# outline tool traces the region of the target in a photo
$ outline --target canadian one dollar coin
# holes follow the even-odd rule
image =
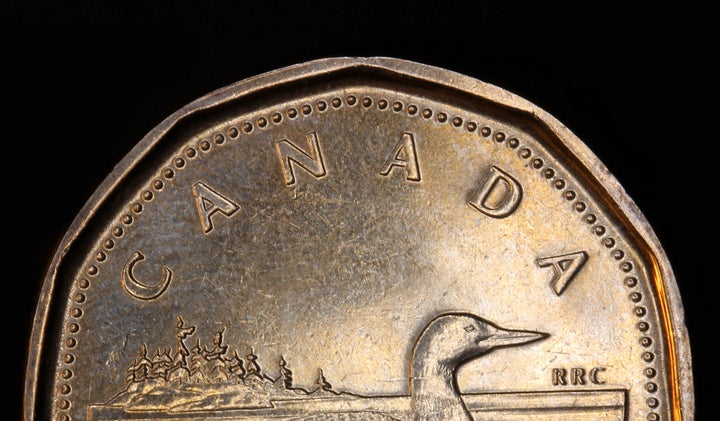
[[[689,344],[676,280],[662,248],[643,215],[595,155],[561,123],[540,108],[500,88],[451,71],[393,58],[330,58],[279,69],[212,92],[172,114],[142,139],[105,179],[75,219],[46,272],[29,346],[24,408],[26,419],[95,420],[692,420],[694,408]]]

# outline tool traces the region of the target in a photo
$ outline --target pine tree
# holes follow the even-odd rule
[[[150,372],[152,365],[150,361],[147,357],[147,347],[144,343],[141,348],[140,357],[137,364],[135,368],[135,377],[137,382],[147,380],[150,376]]]
[[[239,358],[237,351],[233,350],[233,356],[228,362],[228,369],[232,376],[232,378],[241,379],[245,377],[246,373],[244,366],[243,360]]]
[[[322,369],[318,369],[318,376],[315,382],[318,387],[316,390],[321,390],[329,392],[334,393],[332,390],[332,385],[328,382],[327,381],[325,377]]]
[[[250,346],[248,355],[246,357],[247,362],[247,366],[245,378],[250,378],[254,377],[258,379],[263,379],[263,375],[262,375],[260,366],[256,361],[258,357],[254,353],[254,349]]]
[[[188,369],[190,373],[190,377],[194,379],[198,383],[200,377],[202,376],[201,369],[204,362],[204,359],[202,355],[202,349],[200,346],[199,339],[196,339],[196,343],[190,352],[190,361]]]
[[[279,370],[285,389],[289,390],[293,390],[293,374],[291,370],[287,368],[287,364],[282,355],[279,361]]]
[[[126,383],[133,383],[138,382],[140,381],[137,376],[138,363],[137,359],[134,359],[132,364],[128,367],[126,371],[128,374],[125,379]]]

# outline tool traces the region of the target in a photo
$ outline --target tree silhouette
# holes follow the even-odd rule
[[[293,374],[291,370],[287,368],[287,364],[282,355],[278,362],[280,375],[283,381],[284,387],[289,390],[293,390]]]
[[[199,339],[196,339],[196,343],[194,347],[190,350],[190,362],[188,368],[190,372],[190,377],[194,379],[197,383],[203,378],[204,380],[204,373],[202,373],[203,365],[205,361],[202,353],[202,349],[200,346]]]
[[[149,378],[149,376],[152,365],[151,361],[147,357],[147,348],[146,344],[143,344],[140,349],[139,358],[134,360],[133,364],[128,369],[128,375],[126,381],[133,383],[143,381]]]
[[[239,356],[235,350],[233,352],[233,356],[228,362],[228,369],[231,374],[231,378],[238,379],[242,379],[246,376],[246,372],[243,361]]]
[[[318,386],[316,390],[320,390],[328,392],[334,393],[334,391],[332,391],[332,385],[328,382],[327,381],[325,377],[322,369],[318,369],[318,376],[315,382],[316,385]]]
[[[255,355],[253,347],[250,347],[248,355],[246,356],[247,364],[246,374],[244,378],[246,379],[253,378],[257,378],[258,380],[262,380],[263,376],[261,372],[261,368],[257,362],[257,355]]]

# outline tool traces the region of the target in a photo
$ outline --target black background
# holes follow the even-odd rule
[[[703,305],[717,277],[709,278],[710,251],[716,250],[717,215],[716,134],[708,57],[717,54],[717,46],[708,46],[704,17],[709,11],[676,8],[631,11],[619,3],[579,2],[575,7],[493,1],[443,3],[343,2],[329,3],[297,2],[244,4],[240,2],[160,2],[92,1],[22,2],[0,2],[0,21],[4,148],[4,225],[11,228],[4,259],[7,315],[4,324],[11,328],[11,355],[5,359],[13,379],[9,406],[20,412],[25,361],[32,316],[44,273],[59,241],[86,200],[120,160],[147,132],[180,107],[211,91],[253,75],[313,59],[337,56],[391,56],[446,68],[495,84],[540,106],[570,128],[614,174],[644,214],[670,258],[684,303],[693,350],[698,420],[702,420],[710,390],[711,353],[715,307]]]

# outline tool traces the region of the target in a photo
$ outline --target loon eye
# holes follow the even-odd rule
[[[468,325],[464,327],[464,330],[467,332],[472,332],[476,330],[476,327],[473,325]]]

